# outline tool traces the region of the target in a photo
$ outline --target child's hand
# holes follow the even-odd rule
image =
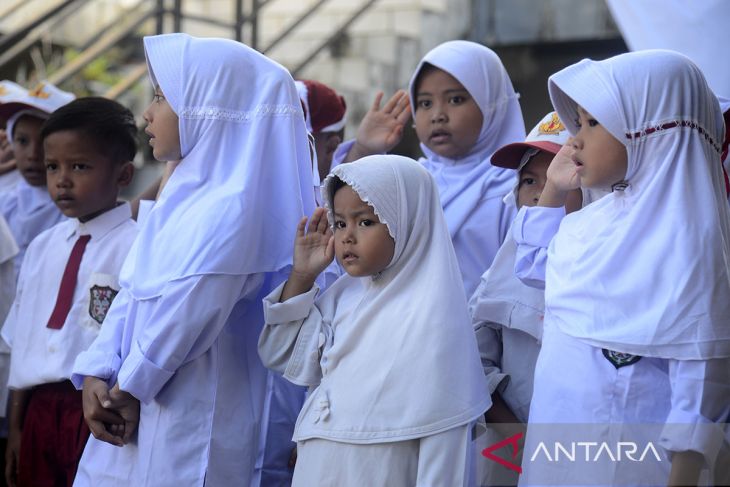
[[[118,425],[115,432],[120,436],[124,444],[129,443],[138,426],[140,417],[140,401],[128,392],[120,390],[118,382],[109,392],[109,407],[123,419],[123,430]]]
[[[314,280],[334,259],[334,237],[330,228],[325,209],[320,207],[313,212],[308,227],[306,216],[300,221],[296,231],[293,265],[292,273]]]
[[[350,162],[369,155],[386,153],[399,143],[403,135],[404,127],[411,116],[409,97],[406,91],[400,89],[391,97],[381,109],[380,104],[384,95],[380,91],[376,96],[372,106],[363,119],[357,131],[356,142],[346,157],[345,162]]]
[[[561,191],[569,191],[580,187],[580,180],[576,170],[576,165],[572,158],[575,151],[572,145],[572,139],[571,137],[555,156],[548,168],[547,173],[547,178],[555,188]]]
[[[121,415],[110,409],[111,403],[109,391],[106,382],[98,378],[88,376],[84,378],[82,393],[82,401],[84,418],[91,432],[96,439],[121,447],[124,443],[122,436],[119,432],[120,428],[124,428],[125,422]]]
[[[308,227],[306,216],[299,222],[296,232],[293,263],[292,271],[282,291],[280,301],[283,302],[292,297],[305,293],[311,289],[316,278],[334,260],[334,238],[328,222],[325,209],[320,207],[313,212]]]
[[[8,432],[8,436],[5,454],[5,476],[6,484],[10,487],[15,487],[17,479],[18,465],[19,456],[22,431],[16,428],[11,427]]]
[[[12,148],[8,139],[6,130],[0,128],[0,163],[4,163],[8,160],[13,158],[13,153]]]

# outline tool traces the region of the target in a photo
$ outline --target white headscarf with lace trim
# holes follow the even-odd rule
[[[300,426],[310,434],[360,443],[395,441],[426,436],[469,423],[490,407],[491,402],[467,308],[461,277],[433,178],[421,165],[411,159],[392,155],[376,155],[336,167],[324,182],[323,195],[332,220],[333,184],[335,176],[351,186],[361,199],[371,205],[395,241],[394,255],[388,267],[375,278],[343,276],[317,300],[325,326],[334,330],[334,345],[325,354],[332,367],[315,394],[326,398],[331,411],[326,421]],[[348,293],[349,302],[344,304],[339,297]]]

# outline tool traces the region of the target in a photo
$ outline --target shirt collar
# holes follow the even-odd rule
[[[67,239],[84,235],[90,235],[93,240],[99,240],[115,228],[132,217],[130,203],[124,202],[113,208],[84,223],[80,222],[78,219],[74,219],[66,236]]]

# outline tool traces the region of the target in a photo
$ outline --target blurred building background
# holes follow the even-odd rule
[[[193,35],[225,37],[241,40],[287,67],[296,78],[312,78],[328,84],[345,96],[348,106],[347,135],[353,136],[358,123],[379,89],[389,95],[408,84],[412,72],[423,54],[445,40],[468,39],[487,45],[500,55],[520,96],[527,131],[551,108],[546,88],[549,75],[565,66],[586,57],[602,59],[628,50],[605,0],[2,0],[0,7],[0,79],[13,79],[27,87],[44,78],[80,95],[93,94],[115,98],[133,110],[142,126],[141,114],[153,93],[146,74],[141,36],[158,33],[182,31]],[[137,161],[140,171],[135,192],[158,171],[145,147]],[[415,134],[410,129],[396,152],[417,156],[419,150]]]

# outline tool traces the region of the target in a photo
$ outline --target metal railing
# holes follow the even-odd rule
[[[49,77],[49,81],[55,84],[63,84],[79,72],[92,61],[107,52],[128,36],[133,35],[148,21],[154,21],[156,33],[183,31],[183,22],[190,21],[199,22],[230,30],[232,39],[244,41],[254,49],[258,49],[258,19],[263,8],[274,0],[235,0],[235,16],[230,23],[213,17],[185,13],[182,0],[157,0],[153,2],[141,0],[124,12],[121,22],[115,21],[101,28],[85,42],[78,57],[67,63]],[[55,27],[59,26],[82,7],[89,5],[91,0],[64,0],[13,31],[0,38],[0,68],[9,63],[41,40],[43,36]],[[342,36],[352,24],[375,4],[378,0],[366,0],[326,38],[305,55],[291,71],[295,77],[305,66]],[[105,96],[115,99],[136,85],[146,73],[145,62],[138,62],[116,83],[106,91]],[[299,26],[330,0],[319,0],[283,29],[261,52],[267,53],[293,35]],[[3,15],[9,15],[32,0],[21,0],[3,9]],[[165,29],[171,23],[171,29]]]

